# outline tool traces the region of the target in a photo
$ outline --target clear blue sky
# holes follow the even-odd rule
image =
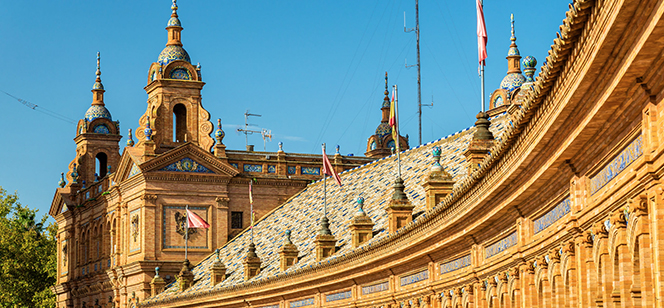
[[[247,109],[263,116],[252,120],[257,127],[271,129],[275,139],[267,144],[267,151],[277,151],[277,142],[282,141],[286,152],[318,153],[322,142],[327,142],[329,153],[339,143],[342,153],[364,154],[367,139],[379,123],[385,70],[390,74],[389,83],[399,85],[401,132],[410,135],[411,146],[417,145],[417,68],[404,68],[405,61],[416,64],[415,33],[403,33],[404,11],[409,29],[415,26],[414,0],[308,1],[197,1],[180,0],[179,15],[183,26],[182,41],[194,64],[200,62],[204,81],[203,104],[214,119],[221,118],[227,135],[224,142],[229,149],[244,149],[244,136],[233,131],[244,121],[243,114]],[[94,82],[97,50],[101,52],[106,105],[125,134],[128,128],[135,128],[146,107],[147,71],[165,45],[167,36],[165,27],[170,15],[170,0],[154,1],[5,1],[0,12],[0,37],[4,74],[0,75],[0,89],[76,121],[83,117],[92,100],[91,88]],[[472,125],[480,105],[480,83],[477,73],[476,13],[474,0],[454,1],[420,0],[422,103],[434,102],[433,108],[423,107],[423,143],[428,142]],[[60,175],[75,156],[75,125],[28,108],[0,92],[0,128],[3,146],[0,152],[0,185],[10,192],[18,191],[22,202],[47,214]],[[522,56],[534,55],[541,66],[570,1],[485,1],[486,24],[489,37],[486,73],[487,96],[497,88],[507,69],[506,57],[510,35],[510,13],[515,14],[517,43]],[[263,148],[261,136],[253,135],[248,139],[258,150]],[[123,148],[127,136],[120,141]]]

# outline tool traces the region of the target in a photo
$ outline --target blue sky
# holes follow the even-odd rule
[[[229,149],[245,149],[245,139],[234,130],[244,122],[243,113],[247,110],[263,116],[250,121],[258,128],[270,129],[275,137],[267,145],[267,151],[277,151],[277,142],[282,141],[286,152],[319,153],[321,142],[327,142],[330,154],[336,144],[340,145],[342,154],[362,155],[366,149],[366,142],[379,123],[384,86],[384,72],[388,71],[390,85],[399,84],[401,132],[410,136],[411,146],[417,146],[417,69],[403,67],[416,63],[415,33],[403,33],[404,11],[408,28],[415,27],[414,0],[312,1],[196,1],[180,0],[179,15],[183,26],[182,41],[194,64],[201,63],[204,83],[203,104],[214,120],[221,117],[226,133],[224,142]],[[39,106],[35,111],[0,92],[0,129],[4,145],[0,154],[0,186],[11,192],[18,191],[22,202],[47,214],[60,175],[75,156],[75,125],[36,111],[40,109],[53,111],[75,121],[83,117],[92,100],[91,89],[95,79],[96,52],[100,51],[106,105],[125,134],[128,128],[135,128],[146,107],[147,71],[165,45],[167,36],[165,27],[170,15],[170,1],[12,1],[3,3],[0,13],[0,51],[5,73],[0,76],[0,89]],[[480,106],[480,83],[477,72],[476,10],[474,0],[452,1],[420,0],[422,104],[434,103],[434,107],[423,107],[422,139],[425,143],[472,125]],[[533,55],[541,65],[564,17],[569,1],[486,1],[485,9],[488,37],[488,55],[486,71],[487,98],[497,88],[507,69],[506,55],[510,41],[510,13],[515,14],[517,43],[522,56]],[[248,141],[262,151],[263,140],[254,134]],[[123,148],[127,136],[120,141]]]

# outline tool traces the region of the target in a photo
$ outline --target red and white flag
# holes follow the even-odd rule
[[[188,228],[209,228],[210,226],[205,220],[193,212],[188,209],[187,210],[187,220]]]
[[[484,61],[487,57],[487,50],[486,48],[488,39],[483,11],[483,7],[482,0],[476,0],[477,10],[477,29],[478,45],[478,49],[479,61],[480,65],[484,65]]]
[[[323,174],[326,175],[333,176],[335,180],[339,186],[342,186],[342,184],[339,176],[334,170],[331,163],[328,158],[325,152],[325,148],[323,144]]]

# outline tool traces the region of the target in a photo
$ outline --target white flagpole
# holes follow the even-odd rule
[[[398,177],[401,178],[400,152],[400,141],[399,143],[400,135],[399,129],[398,102],[398,98],[397,85],[394,85],[393,89],[395,97],[395,122],[396,138],[395,142],[397,155],[398,171]]]
[[[481,88],[481,110],[484,114],[485,110],[485,78],[484,74],[485,66],[485,60],[482,60],[481,64],[480,65]],[[483,12],[483,0],[479,0],[482,10]]]
[[[253,228],[254,224],[254,220],[253,203],[253,189],[252,182],[250,182],[250,190],[251,198],[250,207],[251,225],[250,227],[251,231],[251,241],[253,244],[254,232]],[[250,181],[253,181],[253,179],[250,179]]]
[[[326,217],[326,180],[327,176],[326,173],[323,174],[324,178],[324,217]],[[324,142],[322,145],[323,154],[325,155],[326,150],[326,146]],[[327,168],[325,165],[324,168]]]
[[[188,232],[189,228],[189,224],[188,203],[186,206],[186,211],[185,215],[186,219],[185,230],[185,260],[188,260],[188,240],[189,234]]]

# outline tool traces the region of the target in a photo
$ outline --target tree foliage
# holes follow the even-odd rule
[[[0,186],[0,307],[55,307],[55,296],[50,289],[56,282],[56,245],[55,236],[58,228],[53,222],[44,228],[47,216],[43,216],[39,222],[35,220],[37,210],[34,210],[20,204],[16,193],[10,195]]]

